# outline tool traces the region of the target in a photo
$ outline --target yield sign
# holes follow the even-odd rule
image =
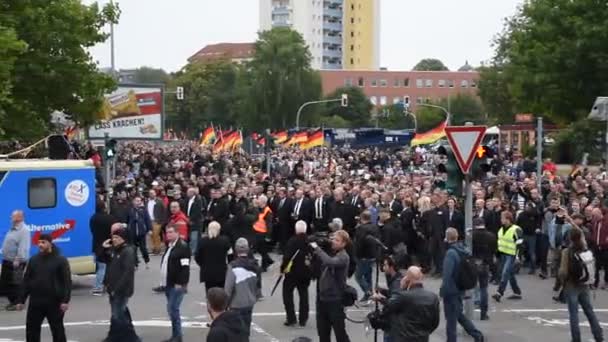
[[[486,126],[448,126],[444,128],[447,138],[462,172],[467,175],[479,146],[485,134]]]

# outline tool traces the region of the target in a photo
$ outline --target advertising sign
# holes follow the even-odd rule
[[[164,112],[163,101],[163,91],[162,87],[156,86],[146,86],[120,85],[114,92],[105,96],[105,101],[101,111],[98,115],[99,121],[89,128],[89,139],[103,139],[106,131],[111,138],[122,139],[162,139],[163,119]]]

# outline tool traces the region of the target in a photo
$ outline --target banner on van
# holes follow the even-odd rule
[[[144,86],[120,85],[115,91],[110,94],[106,95],[102,109],[98,114],[97,119],[100,120],[89,128],[89,139],[103,139],[106,131],[111,138],[124,139],[161,139],[162,137],[164,108],[163,103],[163,88],[156,86]]]

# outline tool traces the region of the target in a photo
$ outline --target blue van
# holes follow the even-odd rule
[[[96,194],[95,189],[95,168],[90,160],[24,160],[0,160],[0,196],[3,200],[0,209],[0,244],[11,225],[11,213],[15,210],[23,210],[26,225],[32,234],[31,256],[37,253],[37,238],[43,233],[51,234],[56,245],[64,256],[68,258],[73,274],[89,274],[95,272],[95,264],[91,248],[92,242],[89,221],[95,210]]]

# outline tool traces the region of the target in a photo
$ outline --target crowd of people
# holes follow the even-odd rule
[[[447,192],[445,175],[436,166],[442,157],[423,149],[394,151],[317,148],[312,150],[276,149],[267,156],[251,156],[240,152],[216,154],[194,142],[166,143],[132,142],[121,143],[116,160],[116,178],[99,188],[97,213],[90,220],[97,266],[97,277],[93,295],[109,293],[112,311],[112,324],[107,342],[136,335],[127,306],[128,298],[133,295],[133,280],[135,268],[148,266],[150,254],[162,255],[161,280],[154,291],[165,293],[173,327],[170,342],[181,341],[180,305],[187,285],[191,258],[201,267],[199,281],[206,285],[209,315],[214,319],[207,341],[247,340],[254,305],[262,296],[261,274],[277,261],[285,277],[282,289],[286,315],[285,326],[307,326],[309,308],[308,287],[316,280],[316,324],[320,342],[329,342],[332,330],[338,342],[349,341],[344,312],[353,289],[345,284],[352,275],[361,289],[360,304],[380,303],[386,341],[426,341],[439,323],[439,296],[423,288],[424,274],[442,279],[441,295],[448,342],[456,341],[456,326],[458,321],[476,341],[484,341],[484,334],[463,314],[463,292],[470,289],[464,276],[474,277],[481,320],[488,320],[488,300],[521,300],[525,293],[516,280],[522,266],[542,278],[554,278],[552,299],[569,304],[572,341],[580,341],[578,306],[583,306],[596,341],[604,341],[589,299],[589,289],[608,287],[608,213],[605,209],[607,181],[601,173],[579,168],[568,176],[557,175],[554,164],[547,160],[540,175],[529,168],[534,161],[498,153],[491,171],[473,182],[474,203],[472,246],[465,246],[463,240],[466,235],[462,196]],[[17,248],[5,241],[3,269],[19,268],[25,262]],[[372,277],[374,266],[383,268],[388,288],[381,290]],[[300,300],[297,316],[292,296],[297,289]],[[99,154],[90,146],[82,151],[94,159]],[[23,296],[12,296],[11,305],[23,304]],[[104,204],[107,196],[112,196],[109,211]],[[488,294],[490,284],[498,286],[494,294]],[[604,270],[604,283],[600,283],[600,270]],[[508,285],[513,293],[505,297]],[[475,270],[466,269],[469,261]],[[14,237],[20,232],[16,223]]]

